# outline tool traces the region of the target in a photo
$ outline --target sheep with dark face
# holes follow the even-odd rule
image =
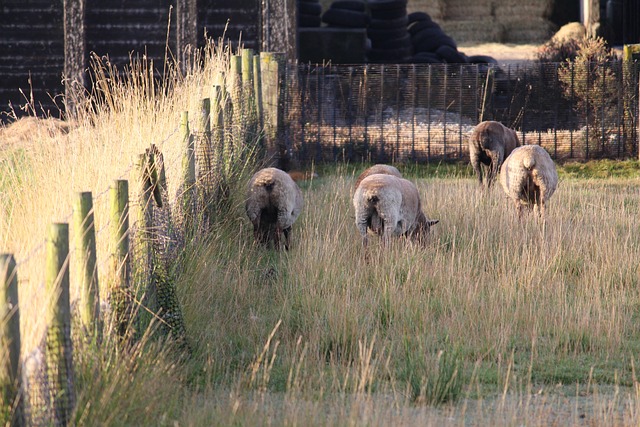
[[[355,209],[356,225],[362,237],[365,247],[368,242],[368,232],[381,236],[386,244],[394,236],[402,235],[425,243],[431,226],[436,224],[439,220],[429,220],[422,211],[419,193],[415,185],[411,182],[393,175],[381,174],[373,174],[363,179],[355,192],[353,200]]]
[[[497,176],[504,159],[517,147],[521,145],[515,131],[495,121],[485,121],[478,124],[475,128],[469,140],[469,146],[470,162],[482,187],[484,178],[486,187],[490,188]]]
[[[362,180],[371,175],[376,174],[383,174],[392,175],[397,177],[402,178],[402,175],[399,170],[395,167],[390,165],[382,164],[377,164],[370,167],[361,173],[356,180],[355,187],[356,190],[362,181]]]
[[[545,149],[537,145],[526,145],[517,148],[507,157],[502,166],[500,173],[500,182],[507,196],[514,202],[519,219],[521,217],[523,207],[537,208],[539,216],[545,218],[545,206],[548,200],[556,190],[558,182],[558,176],[555,164]]]
[[[285,236],[284,243],[285,249],[289,250],[291,227],[300,214],[303,206],[303,198],[301,190],[291,177],[285,172],[276,168],[265,168],[255,173],[249,183],[245,208],[254,229],[254,236],[257,241],[268,245],[269,241],[273,241],[276,251],[280,249],[281,233]]]

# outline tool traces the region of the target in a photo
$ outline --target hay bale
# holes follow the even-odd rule
[[[552,0],[530,0],[526,2],[515,0],[506,0],[506,1],[495,2],[495,15],[498,19],[505,18],[519,18],[524,19],[542,17],[546,18],[550,16],[552,12],[553,4]]]
[[[0,149],[14,145],[24,146],[30,144],[35,140],[47,139],[51,139],[69,134],[70,129],[69,124],[62,120],[54,118],[40,118],[29,116],[17,120],[5,126],[0,126]]]
[[[574,22],[563,25],[552,37],[551,40],[555,42],[560,43],[566,42],[572,40],[582,40],[587,34],[586,27],[582,23],[578,22]]]
[[[486,18],[481,20],[451,21],[447,21],[442,23],[443,30],[459,43],[479,42],[482,43],[500,43],[504,42],[505,30],[504,26],[493,18]]]
[[[444,10],[446,19],[455,20],[466,20],[471,17],[476,20],[492,17],[494,8],[492,0],[478,0],[474,1],[466,0],[448,0]]]
[[[445,4],[444,0],[413,0],[407,3],[407,13],[420,12],[424,12],[428,14],[432,19],[437,20],[442,20],[445,15]]]
[[[526,18],[512,17],[500,19],[500,22],[504,25],[505,31],[505,35],[504,42],[513,43],[542,43],[548,40],[552,35],[557,26],[550,21],[541,17],[530,17]]]

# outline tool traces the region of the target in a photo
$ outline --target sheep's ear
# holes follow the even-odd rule
[[[431,226],[435,225],[435,224],[439,223],[439,220],[428,220],[428,225]]]

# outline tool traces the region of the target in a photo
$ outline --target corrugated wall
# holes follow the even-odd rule
[[[40,0],[1,0],[0,9],[0,121],[5,121],[11,113],[10,103],[19,115],[27,113],[18,107],[30,101],[32,110],[28,113],[58,117],[60,113],[52,98],[63,92],[61,80],[64,66],[63,17],[62,1]]]
[[[167,0],[122,0],[118,1],[86,0],[85,18],[86,38],[86,44],[88,52],[93,52],[101,56],[108,55],[111,62],[121,66],[129,63],[129,56],[131,52],[144,53],[153,60],[160,68],[165,55],[169,23],[171,22],[169,49],[175,50],[175,2]],[[170,12],[172,16],[170,21]]]
[[[63,87],[64,55],[63,0],[0,0],[0,122],[12,119],[10,104],[14,106],[16,115],[35,114],[42,116],[61,117]],[[86,53],[87,63],[92,52],[102,57],[108,56],[110,62],[120,69],[129,63],[130,55],[143,54],[152,59],[160,72],[166,55],[176,58],[176,0],[85,0]],[[199,45],[203,45],[205,30],[208,37],[216,39],[224,36],[236,47],[240,39],[244,47],[259,49],[261,21],[261,4],[259,0],[197,0],[198,13],[197,32]],[[20,110],[19,106],[24,106],[33,94],[33,108],[29,112]]]
[[[261,19],[260,11],[261,7],[259,0],[199,0],[198,5],[198,19],[199,23],[198,36],[199,44],[203,43],[205,30],[208,37],[216,40],[224,36],[236,48],[239,42],[247,48],[258,50],[260,37]]]

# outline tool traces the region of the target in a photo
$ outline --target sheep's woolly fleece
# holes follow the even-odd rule
[[[363,179],[356,191],[353,200],[356,218],[356,225],[363,238],[363,243],[367,243],[367,233],[370,229],[374,234],[381,235],[386,242],[393,236],[403,235],[415,238],[423,237],[429,230],[430,226],[438,222],[428,220],[422,211],[419,193],[415,185],[408,180],[387,174],[373,174]]]
[[[249,183],[247,192],[246,213],[254,227],[254,232],[257,237],[265,242],[272,238],[277,245],[279,241],[279,233],[284,231],[286,241],[284,245],[288,246],[288,234],[291,227],[301,213],[303,205],[303,197],[300,188],[286,172],[276,168],[265,168],[255,173]]]
[[[483,185],[483,178],[487,187],[491,186],[497,175],[504,160],[516,147],[520,146],[520,142],[515,131],[506,127],[499,122],[493,121],[484,121],[477,125],[469,139],[469,151],[471,164],[477,176],[480,185]]]
[[[530,209],[536,207],[540,216],[544,217],[546,203],[556,190],[558,182],[558,176],[555,164],[545,149],[537,145],[527,145],[516,148],[504,162],[500,174],[500,183],[505,193],[515,204],[519,217],[521,214],[522,208],[526,206]]]

